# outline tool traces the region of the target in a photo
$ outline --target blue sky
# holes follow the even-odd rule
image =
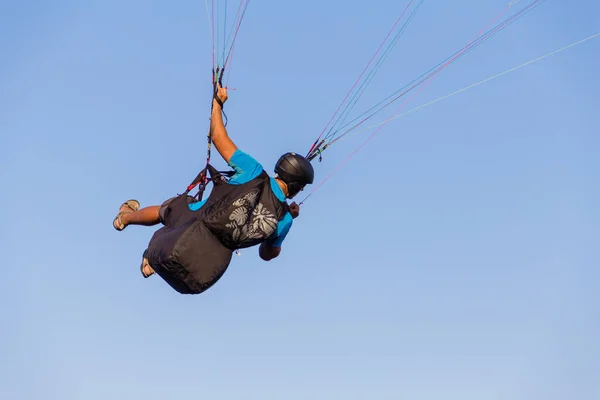
[[[110,225],[121,202],[133,197],[144,205],[157,204],[183,190],[203,164],[210,99],[210,41],[204,2],[64,1],[51,3],[37,1],[5,2],[0,6],[0,160],[5,218],[1,234],[5,270],[0,281],[0,399],[154,399],[177,398],[246,399],[381,399],[442,400],[599,399],[600,326],[598,272],[600,221],[599,94],[600,38],[391,122],[305,204],[279,259],[265,264],[252,249],[241,252],[217,286],[199,296],[181,296],[156,277],[144,281],[138,270],[141,254],[155,229],[134,227],[118,233]],[[381,0],[375,6],[360,1],[250,2],[236,48],[227,113],[231,138],[270,169],[282,152],[307,151],[407,2]],[[410,105],[416,106],[600,31],[597,1],[561,2],[551,0],[443,72]],[[506,0],[457,2],[427,1],[359,105],[370,106],[463,46],[506,5]],[[315,168],[320,180],[366,138],[364,133],[337,144]]]

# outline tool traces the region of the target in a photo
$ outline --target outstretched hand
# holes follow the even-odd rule
[[[297,218],[299,215],[300,211],[300,207],[296,202],[292,202],[289,206],[289,211],[293,219]]]

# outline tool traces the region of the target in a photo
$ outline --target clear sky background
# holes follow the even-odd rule
[[[132,197],[149,206],[181,192],[203,165],[210,101],[211,48],[205,6],[203,1],[1,1],[0,6],[0,166],[3,216],[0,246],[4,257],[0,285],[0,399],[277,399],[544,400],[600,398],[600,294],[599,290],[600,114],[600,38],[392,122],[306,202],[279,258],[266,264],[253,249],[243,251],[216,286],[200,296],[181,296],[156,276],[144,281],[139,272],[140,257],[155,228],[132,227],[117,233],[111,224],[121,202]],[[261,161],[270,172],[280,154],[291,149],[305,154],[407,2],[306,1],[251,1],[239,37],[230,82],[229,133],[239,146]],[[551,0],[443,72],[411,105],[416,106],[600,31],[600,2]],[[506,0],[431,1],[427,1],[355,111],[375,103],[465,45],[506,5]],[[332,147],[315,170],[320,181],[367,136],[360,134]],[[215,153],[215,165],[225,166]]]

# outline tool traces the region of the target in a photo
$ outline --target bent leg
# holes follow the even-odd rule
[[[159,214],[160,206],[148,206],[150,207],[143,208],[139,210],[122,214],[120,218],[122,223],[124,226],[133,225],[152,226],[160,223],[160,219]]]
[[[152,206],[139,210],[140,203],[137,200],[129,200],[122,204],[116,217],[113,222],[113,226],[116,230],[121,231],[128,225],[139,225],[150,226],[158,224],[160,220],[159,214],[160,206]]]

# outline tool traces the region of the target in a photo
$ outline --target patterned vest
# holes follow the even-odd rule
[[[240,185],[233,185],[213,175],[219,173],[211,168],[214,186],[207,201],[199,211],[203,222],[225,247],[234,250],[254,246],[264,241],[276,232],[279,222],[289,209],[288,204],[279,200],[272,191],[270,178],[268,174],[264,171],[257,177],[251,181]]]

